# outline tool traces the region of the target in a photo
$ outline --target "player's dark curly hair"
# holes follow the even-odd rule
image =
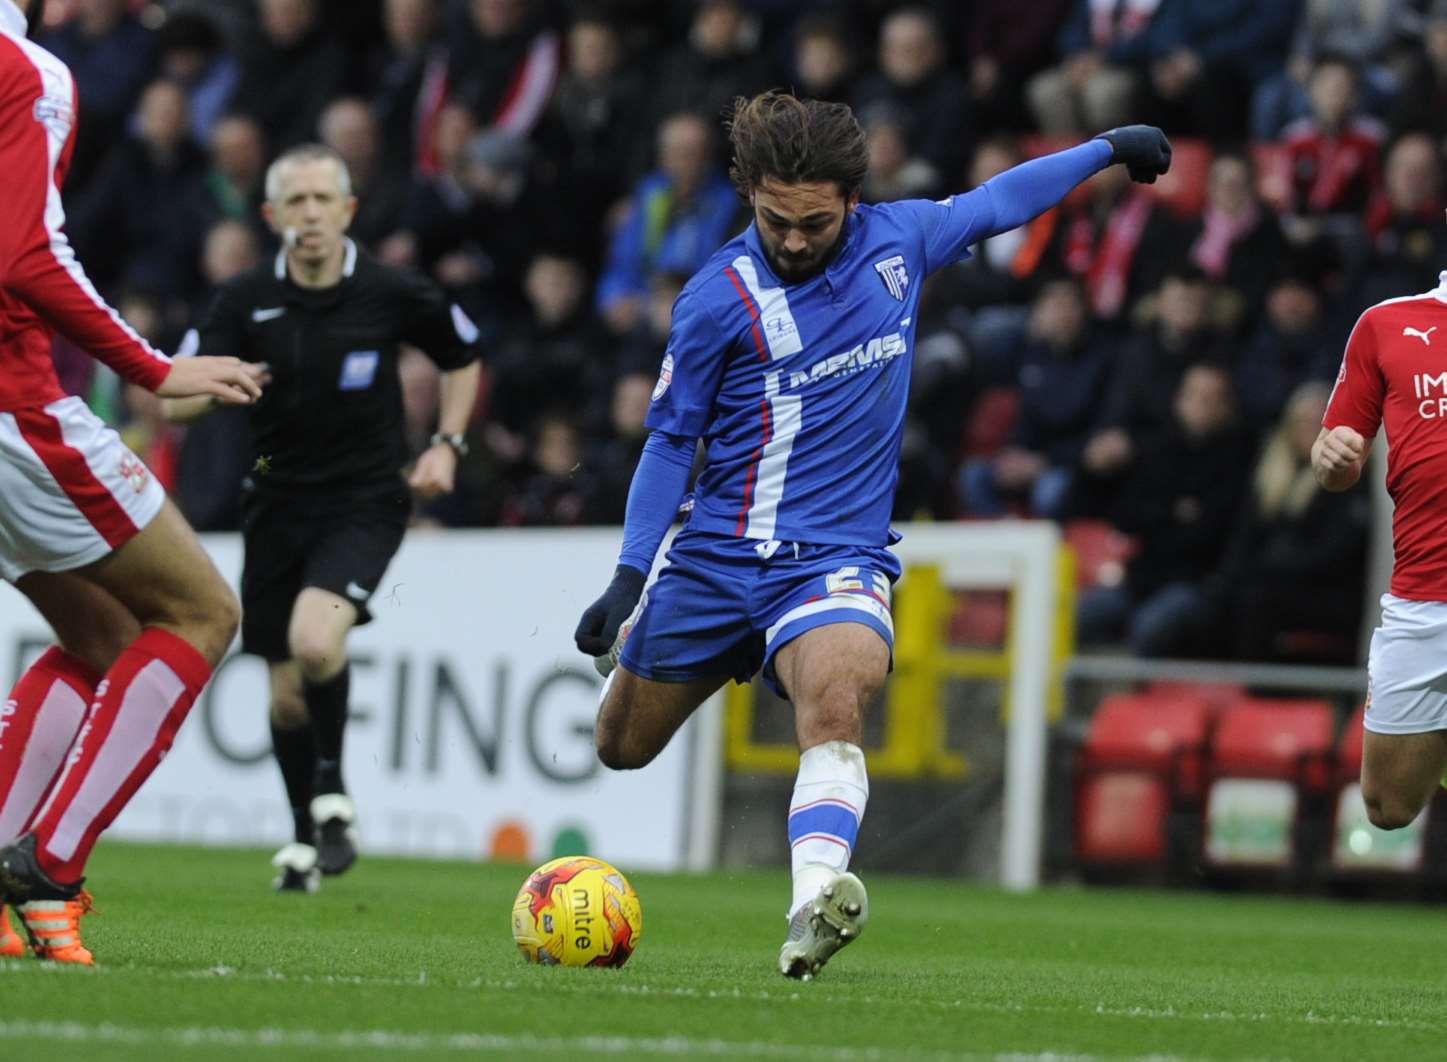
[[[868,167],[868,152],[865,133],[848,105],[800,98],[782,91],[769,91],[751,98],[737,97],[727,125],[732,151],[730,176],[741,197],[745,198],[767,178],[786,184],[826,181],[836,182],[847,198],[862,186]]]

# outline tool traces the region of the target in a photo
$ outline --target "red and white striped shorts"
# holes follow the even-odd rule
[[[118,549],[154,518],[164,504],[166,493],[143,462],[77,397],[66,397],[42,407],[0,413],[0,577],[11,582],[32,571],[65,571],[91,563]]]

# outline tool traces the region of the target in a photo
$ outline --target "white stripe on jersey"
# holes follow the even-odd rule
[[[766,647],[770,646],[787,625],[797,620],[825,612],[839,610],[852,610],[866,613],[879,621],[893,636],[894,630],[891,611],[871,596],[857,593],[840,593],[805,603],[789,611],[767,629],[765,635]]]
[[[780,372],[772,372],[765,375],[765,395],[769,406],[772,424],[772,435],[764,447],[758,470],[753,503],[748,511],[748,519],[745,537],[768,540],[774,538],[779,505],[782,499],[788,461],[802,421],[802,397],[797,395],[784,396],[779,393]]]
[[[772,359],[777,360],[799,352],[802,348],[802,342],[784,288],[762,288],[752,258],[746,254],[736,258],[732,264],[759,309],[761,317],[760,324]]]

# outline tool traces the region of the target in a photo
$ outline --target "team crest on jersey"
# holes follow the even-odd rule
[[[672,354],[665,354],[662,364],[659,377],[652,393],[652,400],[657,401],[665,394],[671,382],[673,372],[674,362]]]
[[[150,475],[149,471],[142,462],[132,457],[128,456],[121,460],[118,469],[120,476],[131,486],[135,493],[139,494],[146,488]]]
[[[909,282],[909,278],[904,259],[902,255],[896,255],[873,264],[890,294],[898,300],[903,301]]]

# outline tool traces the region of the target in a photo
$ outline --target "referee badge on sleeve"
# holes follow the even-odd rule
[[[354,351],[347,354],[343,360],[338,385],[340,390],[362,390],[370,387],[374,379],[379,359],[379,351]]]

